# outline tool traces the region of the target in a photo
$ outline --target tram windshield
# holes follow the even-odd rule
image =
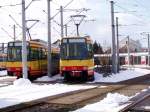
[[[92,53],[93,55],[92,50],[92,44],[88,44],[85,42],[75,42],[69,43],[65,42],[67,43],[62,43],[61,46],[61,59],[65,59],[78,60],[82,60],[91,58],[93,57]]]

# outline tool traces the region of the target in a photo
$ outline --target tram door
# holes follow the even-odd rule
[[[31,48],[30,51],[30,56],[31,60],[30,63],[31,67],[31,71],[30,72],[35,75],[38,75],[40,72],[40,60],[39,62],[40,56],[39,49],[37,48]]]

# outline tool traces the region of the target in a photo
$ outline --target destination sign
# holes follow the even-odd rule
[[[73,38],[75,39],[69,39],[69,43],[84,43],[85,41],[85,39],[76,38],[78,39]]]

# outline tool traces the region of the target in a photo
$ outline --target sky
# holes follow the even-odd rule
[[[110,5],[110,1],[108,0],[52,0],[51,3],[51,15],[53,16],[57,13],[59,8],[60,8],[60,5],[64,6],[71,1],[73,1],[65,8],[64,13],[64,23],[66,23],[71,20],[70,15],[75,15],[79,13],[79,11],[66,10],[69,9],[80,9],[85,8],[91,10],[85,11],[84,11],[80,14],[85,15],[86,15],[85,21],[82,22],[79,28],[80,35],[82,36],[86,35],[90,35],[92,39],[98,41],[103,46],[111,46],[111,24]],[[135,40],[139,39],[142,44],[146,47],[147,43],[146,39],[143,39],[147,36],[146,35],[142,35],[139,33],[145,32],[149,32],[150,26],[150,19],[149,21],[150,14],[149,10],[150,10],[149,6],[150,2],[149,0],[114,0],[115,4],[114,3],[115,17],[119,17],[119,33],[120,37],[119,38],[120,40],[124,38],[129,35],[130,37],[131,38]],[[22,23],[21,14],[21,0],[0,0],[0,36],[0,43],[5,42],[11,41],[13,36],[13,26],[15,23],[16,27],[16,33],[17,39],[21,39],[22,37],[22,30],[14,21],[11,17],[13,17],[21,27]],[[26,10],[26,20],[41,20],[31,28],[30,31],[32,39],[36,39],[36,38],[44,40],[48,41],[47,40],[47,0],[41,0],[37,1],[34,1]],[[60,14],[58,14],[52,21],[52,42],[56,41],[56,40],[61,38],[60,35],[60,25],[59,27],[60,21]],[[73,21],[72,21],[68,23],[68,36],[75,36],[76,34],[76,28]],[[27,27],[31,27],[34,22],[28,21],[27,23]],[[26,0],[26,6],[28,6],[28,4],[33,0]],[[15,6],[12,6],[16,4],[19,4]],[[58,24],[57,24],[53,21],[56,21]],[[91,21],[91,20],[95,20],[96,21]],[[7,30],[8,34],[6,32]],[[29,37],[26,38],[29,39]],[[10,36],[7,35],[9,34]]]

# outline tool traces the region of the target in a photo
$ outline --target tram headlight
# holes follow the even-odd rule
[[[66,67],[61,67],[61,70],[64,71],[66,70]]]

